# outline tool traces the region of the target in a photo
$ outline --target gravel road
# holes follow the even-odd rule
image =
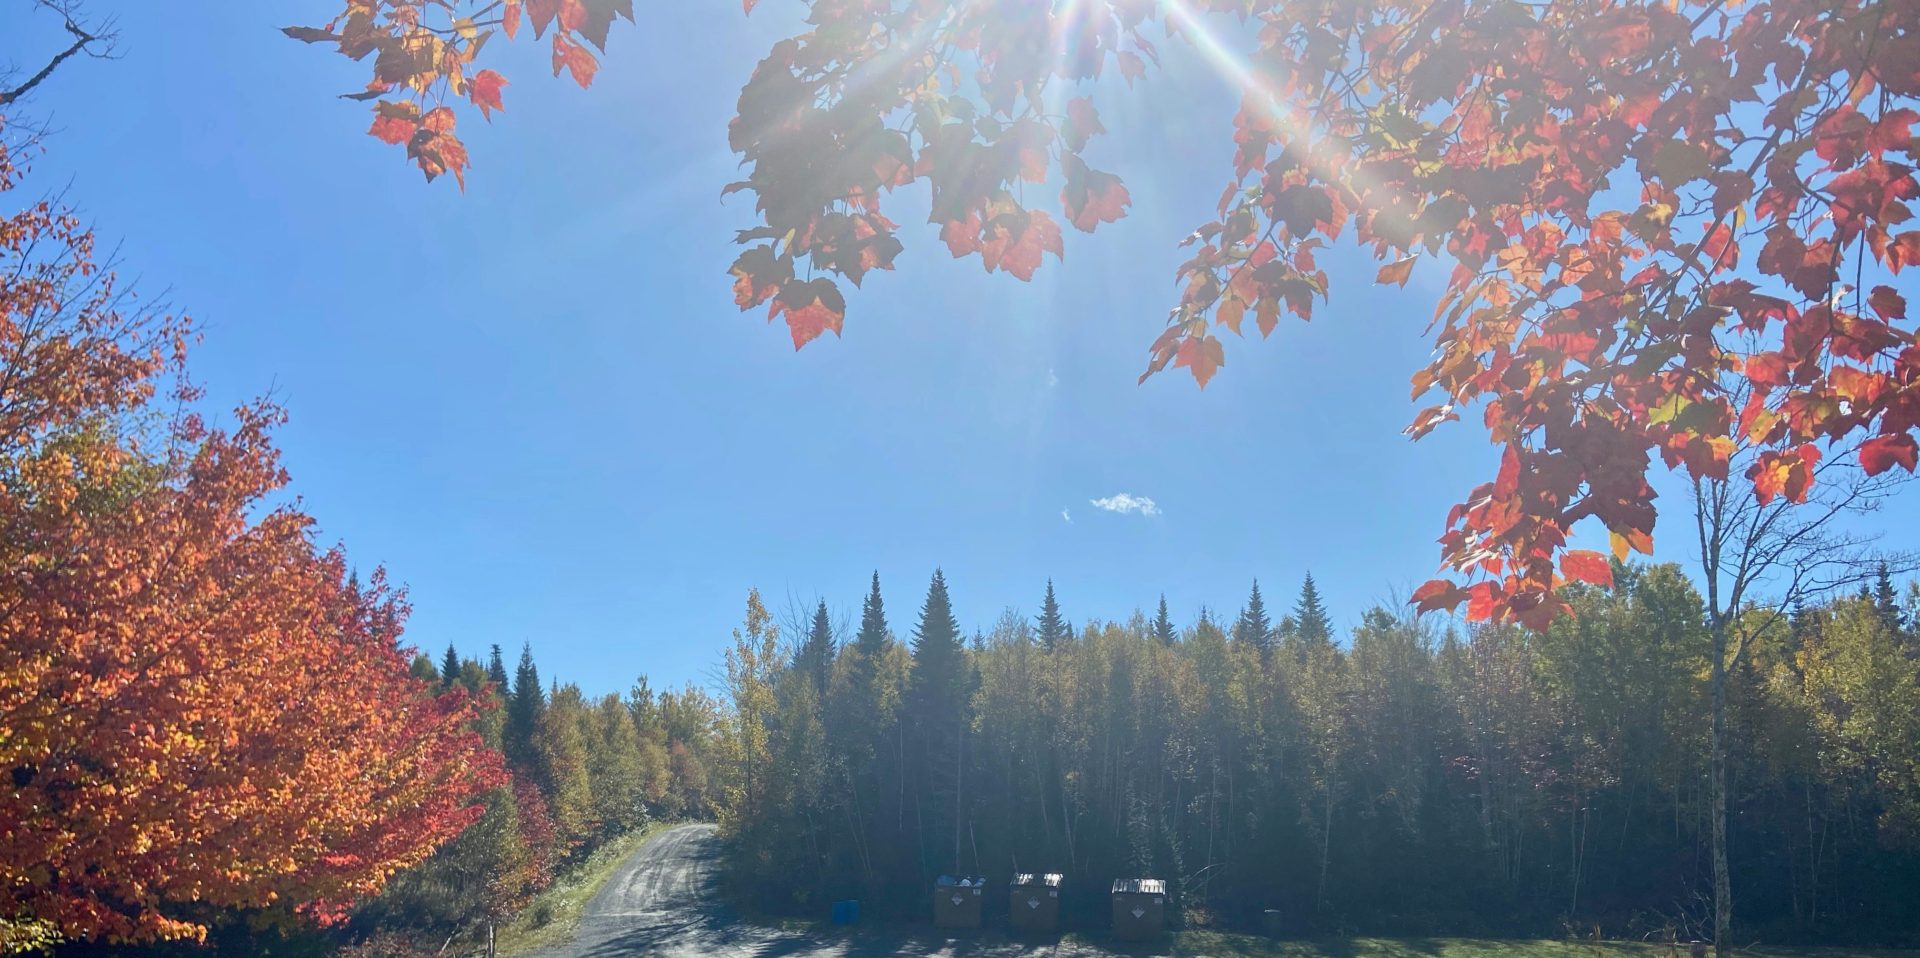
[[[633,854],[588,904],[574,941],[537,953],[529,958],[706,958],[929,958],[1015,958],[1021,956],[1056,958],[1091,958],[1108,953],[1064,943],[1024,943],[991,937],[950,939],[934,936],[891,936],[875,931],[845,937],[789,932],[741,921],[719,902],[713,887],[720,853],[715,829],[710,825],[687,825],[665,830]]]

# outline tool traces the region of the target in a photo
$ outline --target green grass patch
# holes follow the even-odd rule
[[[938,952],[950,938],[968,942],[970,946],[990,948],[1015,943],[1045,949],[1049,942],[1059,942],[1053,954],[1070,958],[1321,958],[1688,958],[1689,950],[1684,943],[1676,949],[1664,943],[1559,939],[1395,938],[1278,939],[1255,935],[1210,931],[1177,931],[1156,940],[1139,942],[1118,941],[1105,934],[1069,931],[1057,936],[1019,937],[991,923],[983,929],[946,933],[927,924],[891,920],[865,921],[853,926],[834,926],[824,921],[746,913],[741,920],[759,927],[823,942],[844,942],[854,946],[884,943],[892,948]],[[1829,947],[1783,947],[1759,946],[1735,949],[1740,958],[1920,958],[1920,950]]]
[[[1208,931],[1178,931],[1152,941],[1133,942],[1116,940],[1103,933],[1069,931],[1057,936],[1020,937],[992,924],[977,930],[946,932],[926,924],[898,921],[865,921],[853,926],[835,926],[822,921],[752,914],[741,919],[759,927],[820,942],[843,942],[853,946],[881,944],[903,951],[939,952],[950,938],[967,942],[969,947],[989,949],[1014,943],[1047,951],[1050,941],[1059,943],[1050,953],[1067,958],[1334,958],[1689,958],[1688,946],[1636,941],[1489,939],[1437,937],[1403,938],[1276,939],[1255,935]],[[1735,949],[1740,958],[1920,958],[1920,950],[1825,947],[1755,947]]]
[[[1423,958],[1674,958],[1686,958],[1688,951],[1684,945],[1676,951],[1666,944],[1627,941],[1513,940],[1449,938],[1362,938],[1323,940],[1289,940],[1205,931],[1187,931],[1170,934],[1164,942],[1120,949],[1124,953],[1170,955],[1174,958]],[[1826,948],[1759,948],[1739,949],[1738,953],[1755,958],[1920,958],[1920,951]],[[1116,943],[1100,940],[1101,947],[1116,948]]]
[[[573,866],[537,895],[511,921],[497,929],[496,949],[501,956],[513,956],[563,944],[574,936],[588,903],[601,889],[624,861],[655,835],[680,822],[656,822],[610,841]]]

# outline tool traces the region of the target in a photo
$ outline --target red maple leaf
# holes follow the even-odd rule
[[[784,313],[796,351],[820,336],[826,329],[840,335],[845,313],[844,299],[836,285],[829,279],[816,279],[808,281],[787,283],[773,300],[769,310],[769,320]]]
[[[492,70],[483,70],[469,81],[469,99],[482,110],[483,116],[489,119],[492,111],[504,110],[501,91],[508,81],[498,73]]]

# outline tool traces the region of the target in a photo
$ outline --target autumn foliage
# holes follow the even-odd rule
[[[0,944],[40,937],[140,940],[202,936],[187,907],[297,908],[324,921],[457,833],[480,812],[474,798],[499,778],[498,761],[474,733],[464,692],[434,693],[410,676],[398,640],[407,605],[378,572],[358,585],[341,551],[315,548],[312,520],[276,497],[287,482],[269,438],[280,413],[265,404],[241,408],[223,430],[153,401],[164,385],[188,401],[180,366],[191,330],[186,322],[142,307],[93,261],[93,238],[69,212],[42,200],[0,221],[0,587],[0,884]],[[0,147],[0,191],[14,186],[18,172]]]
[[[388,144],[401,145],[429,180],[450,172],[463,188],[469,154],[456,133],[456,104],[464,101],[487,119],[504,108],[503,89],[509,82],[498,71],[473,65],[497,32],[511,42],[528,28],[534,40],[549,43],[554,77],[564,72],[583,88],[591,85],[599,64],[592,48],[605,52],[608,32],[616,16],[633,20],[632,0],[350,0],[342,11],[322,27],[285,27],[287,36],[309,43],[332,43],[343,56],[359,61],[372,57],[372,75],[364,89],[341,96],[373,103],[374,117],[368,133]]]
[[[806,31],[776,43],[743,88],[728,134],[747,176],[725,190],[752,193],[762,225],[741,232],[732,281],[736,304],[785,318],[796,348],[844,324],[842,278],[854,284],[893,265],[904,246],[881,205],[890,192],[924,182],[931,198],[931,223],[951,254],[1024,280],[1064,248],[1062,223],[1088,233],[1125,215],[1128,187],[1084,155],[1103,127],[1093,96],[1131,87],[1160,56],[1148,30],[1195,43],[1242,91],[1221,161],[1230,167],[1215,214],[1181,242],[1194,253],[1177,271],[1180,292],[1142,376],[1182,367],[1203,387],[1225,362],[1225,335],[1271,334],[1284,314],[1308,319],[1331,291],[1316,258],[1344,235],[1382,262],[1376,281],[1405,287],[1417,269],[1431,273],[1433,361],[1412,376],[1413,397],[1431,397],[1406,430],[1417,439],[1444,422],[1475,414],[1500,450],[1498,472],[1451,511],[1441,541],[1445,566],[1474,582],[1431,581],[1414,597],[1422,609],[1466,607],[1470,617],[1543,626],[1566,607],[1557,586],[1608,577],[1600,554],[1566,551],[1569,528],[1591,517],[1609,531],[1615,557],[1650,551],[1656,512],[1647,476],[1654,459],[1704,480],[1722,480],[1738,447],[1755,450],[1744,479],[1761,500],[1805,498],[1823,457],[1850,456],[1869,474],[1916,467],[1920,353],[1898,278],[1920,259],[1920,230],[1910,227],[1920,83],[1920,7],[1876,0],[1768,0],[1759,3],[1465,0],[1112,0],[1060,3],[973,3],[810,0]]]

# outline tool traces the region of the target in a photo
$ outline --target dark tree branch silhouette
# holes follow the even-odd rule
[[[36,0],[34,5],[52,11],[62,18],[62,27],[73,39],[69,46],[52,56],[44,66],[19,84],[0,91],[0,107],[8,106],[23,98],[51,76],[55,70],[71,57],[83,53],[95,58],[102,59],[112,58],[117,34],[110,19],[95,26],[84,25],[86,20],[80,4],[66,0]]]

